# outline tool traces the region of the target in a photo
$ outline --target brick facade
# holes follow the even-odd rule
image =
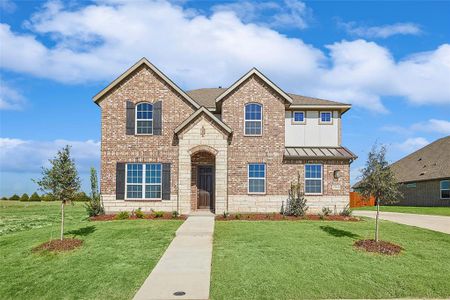
[[[99,103],[102,110],[101,177],[101,192],[106,211],[111,212],[141,208],[145,211],[153,210],[177,210],[182,213],[188,213],[197,208],[197,165],[202,164],[212,164],[215,168],[215,207],[218,214],[224,211],[261,212],[279,211],[282,203],[286,198],[291,182],[296,181],[298,172],[303,183],[305,163],[321,163],[323,167],[323,196],[306,196],[312,211],[318,211],[324,206],[340,210],[347,204],[350,187],[349,161],[340,160],[308,161],[301,160],[291,161],[284,161],[285,137],[285,112],[288,105],[285,99],[264,81],[256,75],[251,76],[221,101],[221,120],[233,130],[232,136],[222,131],[215,121],[205,115],[198,117],[177,136],[173,131],[196,110],[173,87],[146,65],[142,65],[126,77],[106,94]],[[171,200],[157,201],[136,201],[116,200],[116,162],[152,162],[171,163]],[[126,135],[126,101],[131,101],[136,104],[143,101],[152,103],[162,100],[162,135],[152,135],[144,136]],[[252,162],[262,162],[266,164],[266,193],[262,195],[247,195],[247,164]],[[263,107],[262,136],[244,136],[244,106],[248,103],[260,103]],[[341,177],[335,178],[334,174],[336,170],[340,171]]]

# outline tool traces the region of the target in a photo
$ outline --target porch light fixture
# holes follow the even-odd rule
[[[333,175],[335,179],[340,179],[338,178],[342,177],[342,172],[339,170],[335,170],[333,173]]]

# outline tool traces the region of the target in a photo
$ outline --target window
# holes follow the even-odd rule
[[[440,181],[440,191],[441,199],[450,199],[450,180],[444,180]]]
[[[322,165],[318,164],[309,164],[305,165],[305,194],[322,194]]]
[[[416,183],[407,183],[406,186],[408,188],[416,188]]]
[[[332,122],[332,113],[330,112],[320,112],[320,123],[325,124],[331,124]]]
[[[245,107],[245,135],[261,135],[262,133],[262,106],[259,104],[251,103],[253,104],[247,104]]]
[[[153,134],[153,105],[149,103],[141,103],[137,105],[136,110],[136,134]]]
[[[131,163],[126,165],[126,199],[161,199],[162,195],[162,188],[161,184],[162,172],[161,164],[143,164]]]
[[[293,123],[296,124],[304,124],[305,122],[305,112],[301,111],[294,111],[293,114]]]
[[[266,181],[265,177],[266,173],[266,166],[265,164],[257,163],[250,163],[252,164],[248,164],[248,193],[265,193],[265,185]]]

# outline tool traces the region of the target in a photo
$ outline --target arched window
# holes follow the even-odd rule
[[[136,134],[153,134],[153,105],[149,103],[139,103],[136,107]]]
[[[245,135],[261,135],[262,133],[262,105],[254,103],[250,103],[245,106]]]

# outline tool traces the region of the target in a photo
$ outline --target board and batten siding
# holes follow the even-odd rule
[[[305,124],[294,124],[292,118],[293,111],[285,111],[285,147],[293,146],[316,147],[336,147],[340,146],[339,129],[340,131],[340,117],[338,111],[333,111],[333,120],[332,124],[320,124],[319,111],[305,111],[306,115],[306,120]],[[300,108],[295,111],[302,111]],[[325,109],[322,111],[331,111]]]
[[[445,179],[434,179],[436,180],[420,181],[415,182],[417,187],[407,187],[407,183],[400,185],[399,189],[403,196],[399,201],[390,205],[407,206],[450,206],[450,199],[440,199],[440,181]]]

